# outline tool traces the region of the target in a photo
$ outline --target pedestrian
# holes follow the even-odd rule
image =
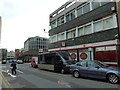
[[[10,65],[12,73],[12,74],[16,74],[16,68],[17,70],[16,63],[15,61],[12,61],[11,65]]]

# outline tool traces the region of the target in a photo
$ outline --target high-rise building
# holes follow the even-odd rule
[[[120,26],[120,1],[118,0],[84,0],[84,2],[78,2],[81,0],[69,0],[72,2],[67,2],[52,13],[50,15],[50,25],[51,29],[49,31],[50,39],[49,50],[50,52],[57,51],[67,51],[71,54],[72,58],[76,60],[76,61],[85,60],[99,60],[107,63],[108,64],[116,64],[117,62],[117,51],[116,47],[118,44],[118,40],[114,38],[119,34]]]

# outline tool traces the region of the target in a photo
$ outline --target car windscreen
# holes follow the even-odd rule
[[[35,61],[38,61],[38,58],[35,58]]]

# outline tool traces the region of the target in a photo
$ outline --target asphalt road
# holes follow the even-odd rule
[[[101,80],[92,79],[88,78],[75,78],[70,74],[62,74],[48,71],[42,70],[37,69],[39,68],[32,68],[30,64],[18,64],[17,67],[17,74],[15,75],[11,75],[10,71],[9,70],[9,64],[6,64],[2,65],[2,74],[3,76],[1,77],[5,79],[5,82],[4,82],[2,87],[5,88],[6,88],[5,86],[11,87],[14,88],[118,88],[120,87],[119,84],[111,84],[105,81]]]

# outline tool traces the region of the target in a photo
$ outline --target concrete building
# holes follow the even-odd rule
[[[6,60],[7,58],[7,49],[2,49],[4,48],[0,49],[0,60]]]
[[[15,52],[13,51],[9,51],[11,52],[7,52],[7,60],[14,60],[15,58]]]
[[[37,36],[34,36],[36,37],[31,37],[27,39],[24,43],[24,55],[23,53],[24,57],[24,61],[27,62],[29,62],[31,59],[31,57],[38,56],[38,52],[44,52],[48,51],[48,46],[49,40],[50,39],[41,37]]]
[[[49,52],[58,51],[67,51],[71,54],[72,58],[78,61],[83,60],[99,60],[107,63],[108,64],[117,64],[117,60],[118,60],[117,55],[118,51],[117,53],[116,47],[119,43],[118,44],[118,39],[115,38],[116,34],[117,36],[119,31],[120,25],[120,20],[117,18],[120,18],[120,4],[119,0],[117,0],[117,2],[114,1],[116,0],[83,0],[86,2],[74,2],[77,0],[72,0],[72,2],[67,2],[52,13],[50,15],[50,25],[51,29],[49,31],[50,41],[49,48]]]

